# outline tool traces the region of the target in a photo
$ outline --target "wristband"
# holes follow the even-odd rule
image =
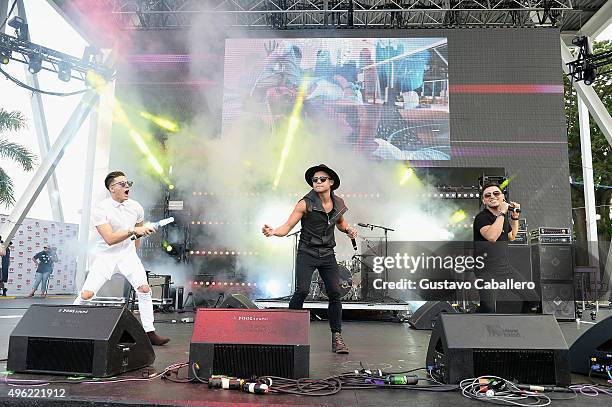
[[[135,230],[133,227],[128,229],[128,233],[130,237],[135,235]]]

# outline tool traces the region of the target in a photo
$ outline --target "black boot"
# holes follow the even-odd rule
[[[344,343],[341,333],[334,333],[333,331],[332,336],[332,352],[340,354],[348,354],[349,350],[348,346]]]

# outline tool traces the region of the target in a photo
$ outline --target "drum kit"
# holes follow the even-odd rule
[[[352,259],[338,262],[338,266],[340,277],[339,285],[341,294],[341,300],[350,301],[359,301],[362,299],[361,286],[361,269],[362,265],[360,259],[354,256]],[[312,301],[327,300],[328,297],[323,280],[318,271],[315,271],[312,276],[310,288],[310,293],[307,299]]]

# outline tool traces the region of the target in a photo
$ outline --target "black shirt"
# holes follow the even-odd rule
[[[36,271],[41,273],[50,272],[53,270],[53,266],[54,262],[58,261],[57,256],[47,251],[43,250],[35,255],[33,258],[39,261],[38,267]]]
[[[508,265],[508,243],[509,239],[508,235],[511,231],[511,227],[507,216],[504,216],[504,222],[501,235],[498,238],[496,242],[489,242],[480,232],[481,228],[485,226],[492,225],[498,217],[486,208],[476,215],[473,225],[474,239],[474,256],[485,256],[485,266],[488,271],[503,271]]]

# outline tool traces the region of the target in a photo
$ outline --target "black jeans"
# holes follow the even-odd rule
[[[302,309],[304,301],[308,295],[310,290],[311,278],[316,268],[324,282],[329,300],[328,310],[328,314],[331,331],[341,333],[342,307],[340,299],[341,295],[339,283],[339,270],[335,255],[318,258],[302,252],[298,252],[296,263],[296,289],[289,304],[289,309]]]

